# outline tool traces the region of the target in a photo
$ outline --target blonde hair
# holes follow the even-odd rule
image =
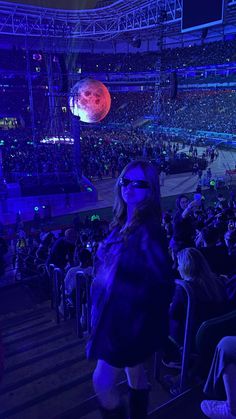
[[[214,300],[218,302],[222,301],[222,289],[223,287],[217,275],[212,272],[208,263],[206,259],[198,249],[189,247],[182,250],[177,254],[178,261],[183,277],[196,284],[203,290],[205,294],[210,300]]]
[[[129,163],[122,171],[116,182],[115,189],[115,199],[113,208],[113,212],[114,216],[111,226],[113,228],[117,226],[121,227],[125,224],[127,215],[127,206],[125,202],[122,197],[121,188],[119,184],[120,178],[124,177],[127,171],[134,168],[140,167],[144,174],[147,181],[148,181],[150,193],[148,197],[139,204],[137,205],[133,219],[131,224],[129,230],[133,228],[136,224],[141,224],[143,220],[151,217],[152,221],[158,220],[160,222],[161,213],[160,206],[160,195],[159,176],[157,168],[151,163],[143,160],[137,160]]]

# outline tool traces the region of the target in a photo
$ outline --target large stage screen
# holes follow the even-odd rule
[[[182,0],[182,32],[192,31],[193,30],[204,28],[218,24],[222,23],[223,19],[224,0]]]

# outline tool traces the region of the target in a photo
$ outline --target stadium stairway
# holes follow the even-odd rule
[[[5,351],[5,372],[0,388],[0,418],[29,419],[52,418],[78,405],[79,400],[85,401],[92,392],[91,376],[94,365],[86,361],[85,354],[85,340],[79,340],[75,333],[74,324],[70,321],[56,325],[54,312],[50,309],[50,304],[46,302],[26,311],[1,316],[1,325],[2,335]]]
[[[0,322],[5,352],[5,371],[0,387],[0,419],[76,419],[80,418],[87,419],[96,419],[100,417],[97,408],[97,403],[92,386],[92,373],[95,363],[86,361],[85,352],[86,339],[77,339],[75,331],[75,325],[73,321],[62,321],[58,326],[55,320],[55,314],[48,301],[39,304],[35,304],[29,308],[15,312],[0,314]],[[147,366],[152,386],[150,397],[150,419],[156,419],[179,418],[183,417],[191,419],[202,418],[199,407],[199,399],[192,393],[179,399],[175,402],[167,392],[153,379],[153,359]],[[127,384],[124,376],[122,376],[118,385],[123,397],[127,399]],[[186,406],[193,407],[193,398],[195,402],[197,415],[186,416]]]

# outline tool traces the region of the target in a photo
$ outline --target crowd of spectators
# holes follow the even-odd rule
[[[162,61],[163,69],[173,69],[220,64],[234,62],[236,58],[236,41],[219,41],[217,42],[201,45],[190,45],[186,47],[163,49],[162,54]],[[77,59],[77,65],[81,68],[82,72],[88,72],[95,73],[103,72],[107,73],[112,72],[120,72],[153,71],[155,68],[159,52],[138,52],[134,54],[130,53],[129,54],[119,53],[115,55],[115,61],[113,54],[98,54],[93,55],[81,54]]]
[[[133,129],[134,122],[145,115],[151,117],[153,110],[153,94],[148,92],[138,93],[116,93],[113,98],[113,103],[110,115],[107,120],[111,122],[129,123],[129,131],[121,131],[109,129],[82,130],[82,139],[81,143],[82,153],[82,166],[84,174],[88,176],[97,176],[100,172],[102,176],[116,173],[128,158],[134,158],[143,154],[144,144],[150,143],[152,151],[151,157],[155,159],[158,155],[159,139],[156,135],[149,134]],[[230,90],[193,90],[195,91],[179,92],[176,99],[168,99],[163,103],[162,122],[163,127],[180,128],[185,128],[193,133],[197,130],[201,130],[225,133],[234,133],[236,128],[235,123],[236,119],[235,92]],[[13,130],[1,134],[4,144],[2,148],[4,173],[8,181],[14,181],[19,179],[23,173],[29,175],[36,172],[41,173],[61,173],[71,171],[72,153],[72,147],[63,143],[55,145],[47,144],[38,144],[36,154],[31,136],[26,130],[17,132]],[[13,172],[19,174],[14,176]]]
[[[229,200],[219,193],[214,207],[205,207],[203,197],[198,193],[191,202],[185,194],[179,196],[176,201],[176,212],[168,211],[163,215],[163,227],[166,233],[173,262],[172,268],[176,277],[180,277],[190,285],[195,299],[195,315],[192,330],[191,347],[194,352],[195,335],[201,323],[209,318],[217,316],[235,308],[235,288],[231,291],[229,284],[235,281],[236,267],[235,261],[236,243],[236,201],[234,193],[230,193]],[[176,286],[169,314],[170,330],[170,339],[163,362],[168,367],[180,368],[181,350],[183,346],[187,303],[187,295],[181,286]]]
[[[179,92],[176,99],[167,101],[165,105],[165,110],[163,113],[162,125],[189,129],[192,130],[201,130],[225,133],[234,133],[236,127],[235,122],[236,118],[235,106],[236,96],[235,91],[229,90],[190,90],[192,91]]]
[[[146,132],[139,130],[126,131],[110,130],[93,130],[83,130],[81,134],[81,159],[82,171],[85,176],[92,179],[97,178],[111,177],[115,178],[125,164],[131,160],[136,159],[141,157],[150,159],[158,165],[159,169],[169,173],[173,167],[172,161],[177,163],[186,156],[180,152],[186,145],[186,141],[181,140],[181,138],[165,134]],[[20,181],[27,176],[30,180],[31,176],[40,176],[46,179],[49,175],[60,182],[67,174],[73,174],[74,166],[73,145],[63,143],[55,144],[39,144],[35,147],[32,141],[25,141],[24,136],[13,136],[9,134],[5,139],[2,149],[3,169],[3,173],[7,182],[16,182]],[[204,164],[204,158],[206,154],[201,157],[190,148],[189,158]]]
[[[162,104],[161,125],[168,127],[182,128],[193,131],[198,130],[212,131],[222,133],[234,133],[236,128],[235,124],[236,118],[236,105],[235,107],[236,96],[235,91],[231,89],[213,90],[209,89],[201,90],[197,89],[191,90],[185,91],[180,90],[175,98],[169,98],[167,93],[162,96]],[[106,121],[128,122],[132,125],[143,116],[152,117],[154,110],[154,92],[129,92],[127,93],[118,93],[113,96],[112,101],[113,105],[109,116]]]
[[[162,217],[162,224],[168,240],[170,243],[170,248],[173,259],[173,267],[176,268],[176,254],[182,248],[192,246],[200,248],[203,254],[207,258],[212,270],[218,274],[223,273],[229,274],[234,273],[236,268],[235,264],[236,234],[236,197],[231,191],[228,199],[219,191],[214,207],[205,208],[204,196],[195,196],[193,201],[190,202],[188,197],[184,195],[180,195],[176,201],[176,210],[167,210]],[[76,241],[75,237],[80,238],[78,244],[80,250],[87,247],[88,243],[90,243],[89,247],[91,251],[98,241],[103,238],[107,231],[108,223],[97,218],[91,220],[87,219],[82,223],[78,214],[73,219],[73,230],[65,235],[69,237],[68,242],[74,242],[65,258],[58,254],[57,247],[53,248],[50,263],[54,263],[64,269],[68,264],[73,267],[74,248],[71,250]],[[18,221],[16,225],[17,231],[17,238],[14,244],[15,249],[24,249],[24,253],[29,250],[36,247],[35,252],[40,263],[46,262],[51,247],[55,239],[54,234],[41,232],[40,227],[33,229],[29,238],[24,231],[24,224]],[[2,254],[6,253],[6,247],[3,240],[1,244],[5,250]],[[227,255],[234,256],[229,259]],[[60,243],[58,250],[62,247]]]
[[[71,172],[72,148],[64,144],[56,145],[46,144],[42,145],[38,144],[36,148],[30,139],[28,141],[21,137],[21,135],[17,136],[18,135],[12,137],[16,139],[12,144],[11,140],[12,136],[10,135],[5,139],[5,143],[3,149],[3,164],[4,172],[8,181],[16,181],[25,176],[30,176],[39,173],[41,174]]]
[[[235,103],[236,97],[235,90],[227,88],[221,89],[199,89],[179,90],[175,98],[171,98],[167,87],[162,96],[162,110],[160,122],[164,127],[174,127],[192,131],[199,130],[212,131],[222,133],[235,133],[236,110]],[[137,92],[129,91],[127,92],[117,92],[111,94],[112,102],[111,109],[108,115],[103,122],[103,125],[116,124],[120,123],[129,128],[134,127],[145,122],[148,119],[152,121],[155,116],[154,106],[155,98],[154,91]],[[2,115],[15,116],[18,118],[18,125],[23,127],[30,126],[30,116],[29,107],[27,106],[28,100],[25,94],[20,93],[16,100],[12,101],[13,97],[6,94],[5,97],[2,111]],[[40,94],[35,101],[35,106],[37,110],[35,117],[35,125],[38,132],[45,136],[50,128],[48,120],[49,111],[48,104],[48,99]],[[60,112],[55,123],[55,130],[62,132],[68,128],[70,123],[68,111],[66,112]]]
[[[112,94],[112,103],[111,110],[105,122],[116,122],[132,124],[140,118],[144,116],[153,114],[154,100],[154,91],[138,92],[130,92],[124,93],[119,92]]]
[[[54,230],[50,229],[50,224],[38,224],[33,222],[30,228],[24,225],[22,221],[17,221],[15,227],[15,232],[12,232],[11,238],[0,237],[0,247],[1,251],[0,266],[0,277],[3,278],[6,269],[13,269],[16,280],[20,280],[30,277],[41,276],[42,281],[47,281],[47,274],[49,270],[49,265],[54,264],[67,272],[69,268],[79,265],[80,258],[84,256],[81,252],[88,251],[93,255],[96,250],[97,244],[106,236],[108,229],[108,222],[105,220],[100,220],[100,216],[88,217],[82,222],[78,213],[73,218],[71,227]]]
[[[231,81],[235,81],[235,73],[228,71],[223,74],[217,68],[217,64],[223,64],[234,63],[236,58],[236,40],[231,41],[221,41],[199,45],[192,45],[182,48],[164,49],[162,53],[162,67],[165,72],[165,86],[162,96],[162,107],[161,124],[168,127],[182,128],[188,130],[201,130],[230,133],[235,133],[235,93],[233,88],[226,90],[200,89],[186,88],[192,84]],[[66,96],[60,93],[65,93],[65,80],[69,74],[64,74],[66,61],[62,54],[54,54],[50,57],[41,51],[30,51],[29,56],[29,63],[32,76],[31,80],[33,87],[34,122],[35,130],[45,136],[53,124],[58,131],[68,130],[70,123],[70,115]],[[30,127],[32,123],[32,117],[29,97],[27,76],[27,53],[23,50],[14,48],[10,50],[1,50],[0,68],[1,72],[0,81],[2,85],[2,100],[0,106],[0,113],[2,117],[11,116],[17,118],[17,125],[24,129]],[[122,75],[125,71],[134,74],[140,72],[150,72],[155,70],[156,62],[159,52],[138,52],[133,54],[118,53],[114,54],[92,54],[82,53],[73,58],[72,53],[70,62],[75,63],[75,67],[69,71],[80,72],[78,77],[84,77],[98,73],[114,73]],[[155,120],[155,97],[153,80],[153,86],[144,86],[142,91],[129,90],[113,92],[111,87],[112,104],[110,112],[103,123],[120,123],[134,127],[149,117]],[[48,88],[49,83],[47,67],[50,60],[52,67],[54,90],[58,96],[56,100],[57,119],[55,123],[49,120],[54,118],[50,112]],[[170,72],[182,69],[178,74],[179,84],[186,84],[185,90],[179,89],[177,95],[171,95],[171,81]],[[193,70],[197,67],[211,65],[210,71],[216,71],[215,75]],[[188,78],[184,69],[189,72]]]
[[[195,45],[189,44],[189,46],[174,48],[163,49],[162,54],[163,69],[176,69],[188,67],[214,65],[235,62],[236,58],[236,40],[222,41],[207,43],[203,45]],[[106,53],[93,54],[89,53],[80,53],[73,57],[73,53],[71,53],[72,60],[75,64],[73,70],[81,69],[81,73],[105,73],[118,72],[154,71],[159,53],[160,52],[151,51],[147,52],[125,53],[108,54]],[[26,53],[24,49],[19,49],[14,47],[10,50],[2,49],[0,56],[0,69],[5,70],[26,71],[27,63]],[[30,51],[29,59],[31,70],[39,75],[46,72],[46,54],[42,51]],[[55,68],[62,57],[62,54],[54,54],[52,63]]]
[[[119,52],[113,53],[94,53],[80,52],[79,54],[71,52],[71,62],[75,66],[69,70],[75,70],[83,72],[100,73],[118,72],[154,71],[160,52],[158,51],[139,52],[138,48],[136,53]],[[222,64],[235,62],[236,54],[236,40],[223,40],[200,45],[190,44],[186,46],[171,48],[163,48],[162,53],[163,69],[175,69],[191,67]],[[27,66],[27,58],[29,62],[32,72],[40,74],[40,73],[46,73],[48,54],[41,50],[30,50],[28,57],[25,49],[14,47],[11,49],[1,49],[0,69],[18,71],[17,76],[21,76],[19,72],[26,70]],[[52,53],[52,65],[54,70],[59,68],[58,63],[61,64],[61,60],[67,58],[62,54]]]

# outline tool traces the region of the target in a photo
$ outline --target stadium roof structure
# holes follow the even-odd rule
[[[160,12],[164,7],[167,13],[166,24],[181,19],[181,0],[119,0],[108,6],[96,9],[78,10],[67,10],[42,7],[19,3],[11,2],[0,2],[0,33],[8,35],[28,35],[32,37],[41,37],[43,34],[51,37],[60,37],[81,38],[85,39],[92,38],[112,38],[124,33],[140,30],[148,30],[154,28],[159,24]]]
[[[68,0],[36,0],[11,0],[11,3],[16,3],[20,4],[37,6],[47,8],[61,9],[78,10],[92,9],[98,6],[101,0]]]
[[[110,5],[100,8],[88,8],[88,6],[101,4],[101,0],[72,0],[71,5],[77,3],[85,8],[78,10],[57,9],[52,7],[44,7],[31,4],[35,2],[42,4],[65,4],[66,0],[62,0],[56,2],[52,0],[23,0],[26,4],[14,0],[10,2],[4,1],[0,1],[0,35],[8,35],[16,37],[25,36],[36,38],[43,38],[71,39],[101,41],[104,41],[116,38],[123,39],[128,36],[138,32],[142,32],[142,38],[151,38],[159,26],[161,19],[165,29],[164,36],[171,38],[181,35],[181,30],[182,0],[123,0],[109,1]],[[235,22],[229,24],[219,25],[211,29],[219,37],[226,33],[235,33]],[[224,0],[230,4],[236,5],[236,0]],[[164,20],[162,13],[164,10],[165,16]],[[195,36],[199,37],[199,30]],[[187,35],[190,37],[195,35]]]

